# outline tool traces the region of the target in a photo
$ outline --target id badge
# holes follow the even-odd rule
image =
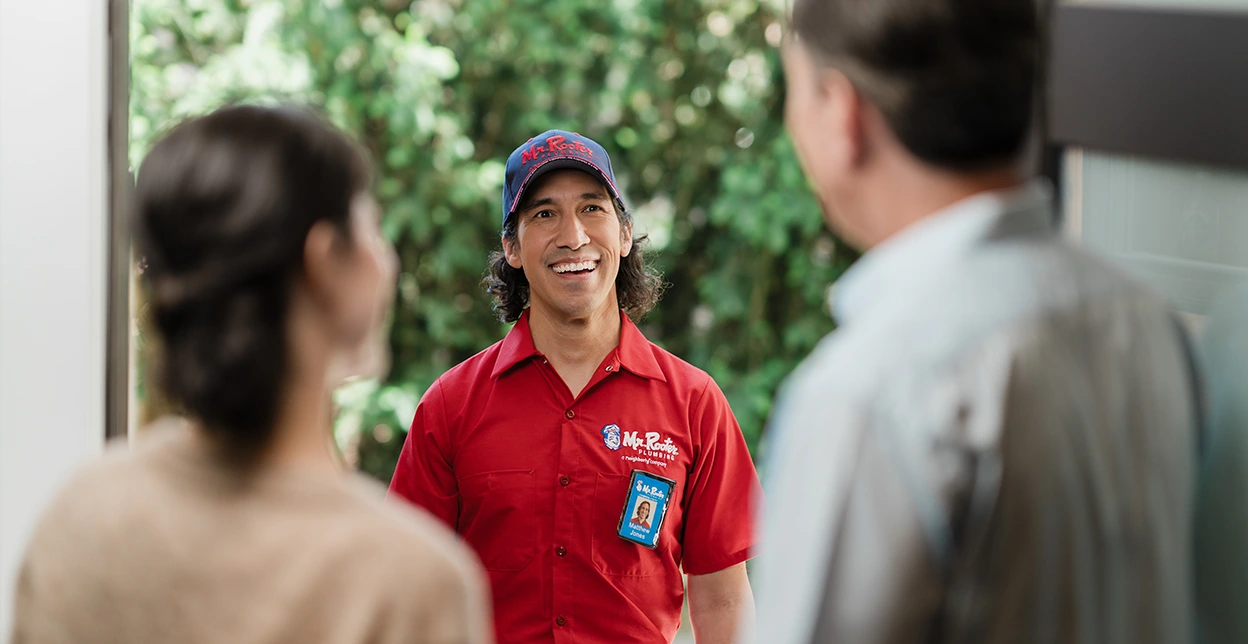
[[[662,526],[674,486],[675,481],[640,470],[633,470],[626,500],[620,519],[617,534],[620,538],[652,549],[656,548]]]

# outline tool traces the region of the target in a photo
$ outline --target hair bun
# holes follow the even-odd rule
[[[159,381],[167,396],[248,459],[258,454],[271,438],[289,370],[287,329],[290,297],[303,266],[303,249],[309,230],[319,221],[329,221],[348,236],[351,201],[369,188],[368,167],[355,145],[320,118],[300,110],[243,106],[224,109],[179,125],[150,151],[139,172],[136,188],[136,251],[147,263],[142,275],[150,289],[153,318],[164,347]]]

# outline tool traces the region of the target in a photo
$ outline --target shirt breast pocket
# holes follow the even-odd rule
[[[520,571],[534,559],[536,551],[536,527],[534,494],[535,490],[533,470],[511,470],[486,473],[466,477],[459,482],[463,506],[460,516],[459,531],[477,553],[486,569],[493,571]]]
[[[599,473],[594,492],[591,546],[593,564],[598,571],[605,575],[636,577],[645,577],[662,573],[665,547],[664,538],[660,536],[658,548],[654,550],[622,539],[617,534],[620,518],[628,492],[629,476]]]

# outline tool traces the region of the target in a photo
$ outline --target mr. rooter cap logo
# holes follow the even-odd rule
[[[532,145],[521,153],[521,164],[526,165],[529,161],[538,160],[549,155],[581,157],[589,159],[594,159],[595,155],[593,151],[578,140],[569,142],[566,137],[559,135],[554,135],[549,137],[541,144]]]

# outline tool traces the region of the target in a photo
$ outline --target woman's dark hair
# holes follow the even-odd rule
[[[327,220],[348,236],[351,201],[370,187],[369,167],[363,154],[351,141],[318,116],[300,108],[229,107],[180,124],[151,149],[139,171],[136,192],[135,247],[144,265],[142,276],[150,292],[150,314],[162,345],[157,385],[174,404],[203,423],[241,461],[255,456],[269,444],[289,366],[286,321],[292,287],[301,273],[306,237],[316,221]]]
[[[915,156],[935,166],[964,171],[986,169],[1016,160],[1027,142],[1042,71],[1041,15],[1036,0],[795,0],[791,25],[798,39],[821,64],[840,70],[878,110],[903,145]]]
[[[640,321],[650,312],[660,299],[665,285],[661,273],[646,260],[645,247],[648,242],[648,235],[642,235],[633,239],[630,254],[621,258],[616,281],[616,289],[619,306],[633,321]],[[487,271],[482,283],[485,290],[495,298],[494,311],[502,322],[515,322],[529,304],[530,286],[523,269],[517,269],[508,264],[504,251],[494,251],[489,255]],[[511,216],[504,227],[503,236],[509,243],[518,244],[518,217]],[[630,224],[633,219],[620,200],[613,199],[613,204],[622,226]]]

